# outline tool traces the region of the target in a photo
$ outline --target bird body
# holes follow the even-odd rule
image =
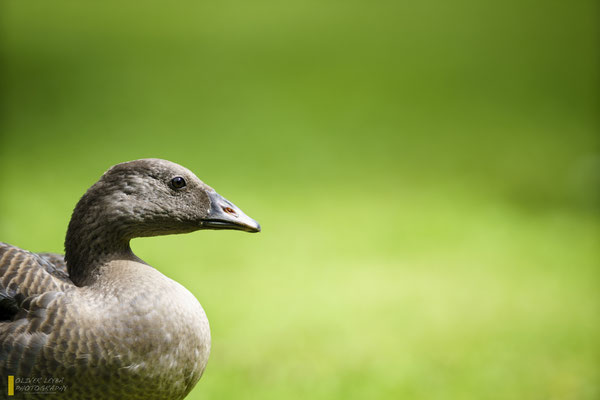
[[[199,380],[206,366],[210,351],[210,332],[208,320],[199,302],[189,291],[135,256],[128,245],[132,237],[188,232],[199,229],[236,229],[258,231],[259,225],[184,168],[164,160],[146,159],[117,165],[107,172],[81,199],[74,211],[65,242],[66,261],[59,255],[48,253],[33,253],[0,242],[0,371],[2,382],[0,390],[3,395],[11,389],[6,378],[12,375],[15,398],[37,398],[45,392],[57,399],[99,400],[126,399],[183,399]],[[174,185],[176,177],[184,180],[185,186]]]

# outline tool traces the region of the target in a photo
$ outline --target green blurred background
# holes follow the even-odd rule
[[[511,0],[503,2],[457,1],[394,2],[390,1],[126,2],[28,1],[4,0],[0,9],[1,104],[0,169],[0,239],[30,250],[62,252],[64,234],[72,208],[84,191],[112,164],[143,157],[166,158],[186,166],[261,223],[264,231],[256,236],[233,232],[201,232],[188,235],[134,240],[133,248],[140,257],[189,288],[202,303],[212,324],[213,348],[207,371],[189,399],[598,399],[600,395],[599,207],[600,201],[599,89],[600,61],[599,9],[597,1],[554,2]]]

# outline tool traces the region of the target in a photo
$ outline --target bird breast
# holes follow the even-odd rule
[[[80,364],[84,363],[88,370],[97,374],[106,371],[113,377],[107,381],[108,385],[119,385],[131,394],[139,392],[141,398],[178,399],[185,395],[201,377],[207,363],[210,351],[210,332],[208,320],[198,300],[185,288],[146,264],[129,262],[125,265],[113,265],[106,268],[117,268],[119,273],[102,275],[119,278],[97,283],[105,289],[101,292],[91,287],[65,294],[70,300],[71,306],[62,308],[70,310],[71,316],[66,316],[65,320],[77,321],[70,328],[79,332],[70,331],[73,343],[80,347],[76,356]],[[67,335],[60,329],[54,332],[59,345]],[[85,346],[77,338],[81,335],[86,337]],[[146,382],[142,385],[130,386],[134,382]]]

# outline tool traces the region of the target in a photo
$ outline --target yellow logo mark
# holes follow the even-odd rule
[[[14,376],[10,375],[8,377],[8,396],[14,396]]]

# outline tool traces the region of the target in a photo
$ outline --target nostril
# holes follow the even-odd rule
[[[228,207],[222,207],[223,211],[234,216],[237,216],[237,213],[232,208]]]

